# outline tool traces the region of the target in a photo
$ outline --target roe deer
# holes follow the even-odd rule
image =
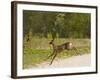
[[[53,56],[52,60],[50,64],[50,66],[53,62],[55,58],[58,54],[64,50],[73,50],[78,53],[76,47],[74,47],[72,42],[67,42],[63,44],[59,45],[55,45],[54,43],[54,39],[52,40],[51,40],[49,44],[52,45],[53,49],[53,53],[50,55],[49,55],[47,59],[52,56]]]

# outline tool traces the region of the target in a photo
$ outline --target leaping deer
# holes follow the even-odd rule
[[[47,59],[52,56],[53,56],[52,61],[51,59],[50,66],[52,64],[55,58],[58,54],[64,50],[73,50],[78,53],[77,49],[75,48],[77,47],[74,47],[72,42],[67,42],[63,44],[59,45],[55,45],[54,40],[54,39],[50,41],[49,44],[52,45],[53,49],[53,53],[50,55],[49,55]]]

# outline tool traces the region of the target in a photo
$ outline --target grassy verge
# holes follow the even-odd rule
[[[23,63],[23,67],[24,69],[34,67],[38,66],[36,65],[39,64],[45,61],[45,60],[52,52],[52,50],[48,49],[35,49],[25,48],[24,51]],[[90,47],[88,46],[84,46],[80,47],[78,47],[77,46],[78,52],[77,54],[74,50],[68,51],[66,50],[61,53],[57,56],[58,60],[60,58],[65,58],[73,56],[86,54],[90,53]],[[46,60],[49,61],[52,59],[50,58],[48,59]]]

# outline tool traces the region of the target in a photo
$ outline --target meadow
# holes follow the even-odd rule
[[[49,43],[51,40],[52,39],[42,38],[32,38],[28,43],[25,39],[24,43],[23,48],[24,46],[23,51],[23,69],[36,68],[38,64],[40,64],[47,61],[49,61],[53,58],[46,59],[51,53],[52,55],[52,51],[53,51],[49,44]],[[61,38],[57,38],[56,40],[55,38],[55,42],[54,40],[55,45],[59,45],[64,43],[66,42],[70,42],[68,41],[72,42],[77,49],[78,51],[78,53],[77,53],[73,50],[67,51],[69,50],[66,50],[62,51],[59,55],[58,54],[56,58],[58,59],[62,58],[63,59],[70,57],[79,55],[90,54],[90,44],[91,46],[90,41],[90,39],[73,39],[69,38],[71,39]]]

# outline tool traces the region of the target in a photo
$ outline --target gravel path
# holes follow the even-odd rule
[[[56,59],[55,59],[52,65],[49,65],[50,62],[45,62],[41,64],[38,65],[38,68],[51,68],[58,67],[56,68],[63,67],[79,67],[90,66],[91,64],[91,55],[90,54],[87,54],[79,56],[75,56],[65,59],[58,59],[60,60]]]

